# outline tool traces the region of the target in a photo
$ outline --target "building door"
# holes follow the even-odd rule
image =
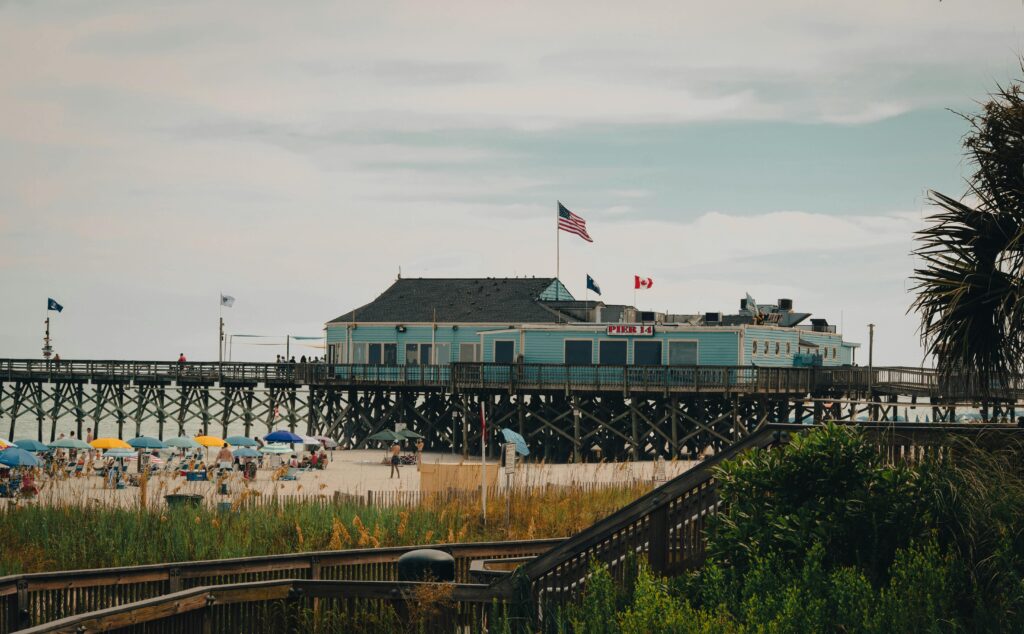
[[[494,362],[509,364],[514,362],[515,346],[515,342],[510,340],[498,340],[494,342]]]

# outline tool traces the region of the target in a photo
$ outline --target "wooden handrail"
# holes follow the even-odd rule
[[[0,606],[6,600],[5,610],[0,613],[0,632],[11,631],[16,623],[21,627],[67,614],[59,612],[46,613],[50,604],[42,597],[48,593],[91,592],[89,605],[106,607],[122,603],[125,597],[137,598],[148,593],[159,595],[184,589],[193,583],[235,575],[276,574],[287,570],[317,579],[321,572],[335,567],[348,568],[353,576],[366,576],[375,581],[386,581],[394,576],[394,564],[402,554],[420,548],[430,548],[446,551],[456,559],[458,579],[467,580],[470,562],[479,558],[519,557],[540,554],[560,542],[562,538],[495,542],[483,542],[322,551],[190,562],[177,562],[112,568],[74,570],[23,574],[0,577]],[[68,607],[67,602],[57,601],[58,606]]]
[[[341,581],[286,579],[235,584],[203,586],[61,619],[22,630],[23,634],[70,633],[85,631],[102,631],[151,622],[217,607],[246,603],[303,599],[374,599],[398,605],[414,597],[415,591],[425,584],[417,582]],[[452,603],[473,603],[488,607],[496,597],[485,584],[450,584]]]

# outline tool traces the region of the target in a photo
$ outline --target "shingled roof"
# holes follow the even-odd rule
[[[547,306],[548,302],[541,301],[539,297],[557,278],[402,278],[397,280],[372,302],[338,317],[331,322],[429,323],[435,320],[444,323],[551,323],[559,320],[558,312]],[[561,321],[566,321],[566,316],[562,315]]]

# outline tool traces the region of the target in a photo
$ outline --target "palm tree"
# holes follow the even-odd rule
[[[986,390],[995,382],[1001,383],[1024,368],[1024,235],[1024,97],[1020,83],[993,92],[980,114],[965,116],[972,128],[963,141],[968,160],[977,169],[968,180],[968,194],[961,201],[930,190],[929,201],[938,208],[928,219],[928,226],[917,233],[918,246],[913,252],[922,262],[912,276],[918,294],[911,307],[921,315],[921,337],[927,353],[935,356],[938,369],[947,380],[963,373],[976,376],[981,390]]]

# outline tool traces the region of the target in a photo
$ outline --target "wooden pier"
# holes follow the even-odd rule
[[[368,436],[401,423],[425,436],[427,449],[479,454],[479,412],[482,404],[492,428],[511,427],[528,439],[539,455],[550,460],[588,460],[651,457],[693,457],[708,447],[719,448],[768,423],[814,423],[829,419],[895,421],[901,408],[912,407],[934,421],[954,422],[958,407],[979,407],[987,420],[1013,420],[1024,391],[1024,382],[981,391],[971,376],[944,382],[933,370],[901,367],[781,368],[742,366],[637,366],[462,363],[432,366],[229,363],[188,363],[109,360],[53,361],[0,359],[0,419],[9,423],[8,438],[31,436],[45,442],[56,438],[59,422],[71,421],[80,438],[87,427],[97,436],[133,437],[153,428],[161,438],[199,433],[261,435],[280,427],[311,435],[327,435],[349,448],[365,447]]]

